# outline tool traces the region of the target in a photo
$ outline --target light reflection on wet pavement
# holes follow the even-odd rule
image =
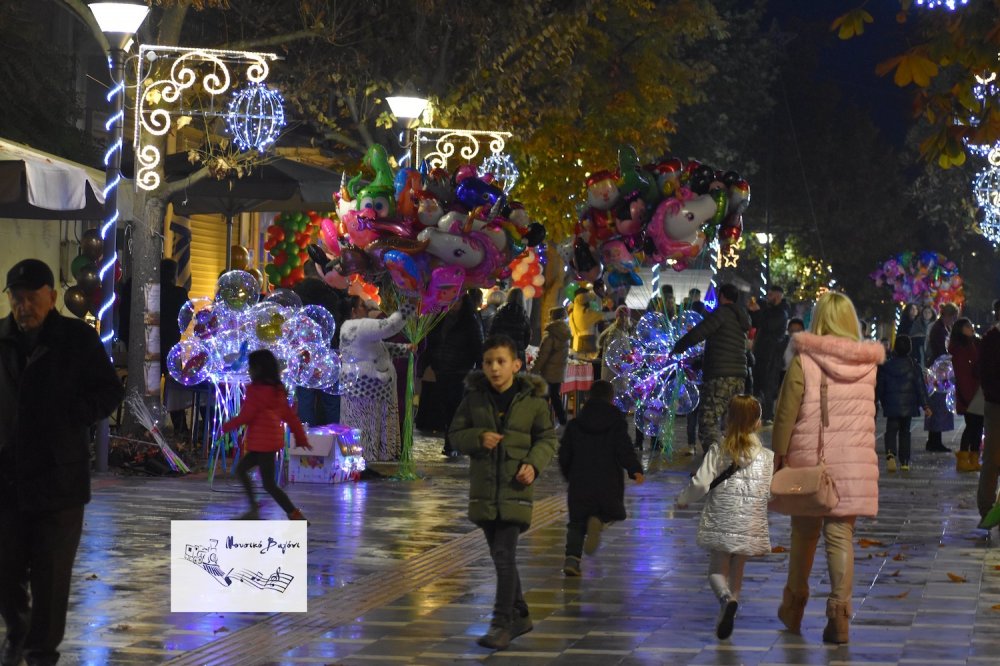
[[[882,477],[879,519],[859,521],[856,566],[851,644],[839,648],[822,645],[826,565],[820,548],[813,571],[813,591],[801,637],[783,633],[775,616],[787,567],[787,553],[776,553],[749,563],[733,639],[721,643],[713,637],[717,607],[706,584],[707,556],[695,544],[698,507],[676,512],[672,503],[695,459],[681,456],[641,486],[627,486],[629,520],[607,529],[600,552],[583,560],[584,577],[566,580],[561,572],[565,533],[564,486],[554,464],[539,479],[535,524],[519,546],[519,567],[536,628],[495,656],[473,642],[488,624],[494,585],[493,566],[475,529],[466,519],[467,459],[447,460],[439,455],[441,440],[419,436],[415,454],[424,479],[412,482],[382,480],[333,485],[293,483],[285,489],[309,518],[309,614],[170,613],[169,521],[233,518],[246,508],[238,487],[224,481],[211,490],[204,476],[181,478],[96,477],[77,563],[62,664],[150,664],[171,662],[198,664],[433,664],[501,661],[506,664],[803,664],[823,663],[995,664],[1000,647],[1000,559],[983,532],[975,530],[974,475],[956,475],[953,455],[923,453],[923,433],[914,431],[914,470]],[[788,518],[772,516],[772,543],[788,547]],[[279,508],[267,499],[263,518],[285,519]],[[951,582],[949,572],[967,581]]]

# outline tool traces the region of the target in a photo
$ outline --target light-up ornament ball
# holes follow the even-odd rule
[[[211,357],[208,347],[200,340],[193,338],[181,342],[174,346],[169,353],[166,360],[167,371],[176,381],[185,386],[192,386],[200,383],[208,379],[210,375],[210,361]]]
[[[283,98],[279,92],[261,83],[251,83],[246,87],[235,92],[230,103],[226,119],[227,128],[233,136],[236,146],[242,151],[254,150],[263,151],[275,141],[285,124]]]

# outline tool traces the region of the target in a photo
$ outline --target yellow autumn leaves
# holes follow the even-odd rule
[[[846,40],[858,36],[864,33],[864,25],[873,23],[874,19],[869,13],[862,8],[856,8],[835,19],[830,30],[837,30],[839,39]]]

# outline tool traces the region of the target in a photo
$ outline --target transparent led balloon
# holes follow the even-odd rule
[[[254,334],[258,340],[266,345],[275,345],[282,337],[282,328],[287,318],[287,312],[285,308],[273,302],[265,301],[254,306],[249,316],[252,323]]]
[[[636,327],[635,340],[643,347],[648,349],[653,348],[669,351],[672,346],[670,342],[672,330],[672,326],[664,313],[654,312],[648,312],[642,316]]]
[[[194,321],[197,313],[207,309],[211,309],[213,303],[212,299],[205,297],[195,297],[184,303],[179,311],[177,320],[180,333],[185,333]]]
[[[240,327],[220,332],[211,340],[211,350],[213,357],[213,368],[218,378],[228,381],[248,381],[248,357],[250,352],[255,350],[251,347],[251,340]]]
[[[286,308],[300,308],[304,306],[299,295],[290,289],[279,288],[275,290],[264,299],[264,302],[271,302]]]
[[[639,404],[636,409],[635,420],[636,427],[642,431],[645,435],[655,438],[659,437],[665,424],[669,420],[670,416],[669,406],[665,403],[657,399],[650,399]]]
[[[307,345],[322,345],[330,339],[325,337],[322,327],[303,312],[295,312],[286,318],[281,326],[281,334],[283,343],[296,347]]]
[[[956,403],[955,390],[955,380],[952,359],[951,355],[942,355],[936,359],[926,371],[925,377],[928,394],[940,393],[944,394],[949,411],[954,412]]]
[[[209,378],[211,367],[211,355],[208,347],[200,340],[196,338],[190,338],[175,345],[168,354],[166,361],[167,370],[171,376],[182,385],[191,386],[204,382]]]
[[[234,270],[224,273],[218,280],[215,300],[226,304],[229,309],[235,312],[242,312],[254,306],[260,298],[260,286],[254,276],[246,271]]]
[[[301,313],[307,316],[315,322],[321,327],[324,337],[327,341],[331,341],[334,336],[336,328],[336,323],[332,314],[324,307],[317,305],[308,305],[302,308]]]

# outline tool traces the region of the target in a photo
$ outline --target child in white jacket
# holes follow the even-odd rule
[[[746,558],[770,553],[767,506],[773,469],[773,453],[762,445],[756,434],[760,427],[761,405],[754,397],[746,395],[736,395],[729,403],[726,432],[721,445],[712,445],[690,483],[677,498],[677,506],[682,509],[708,495],[700,520],[696,543],[711,552],[709,582],[721,606],[716,628],[717,637],[722,641],[732,634]]]

